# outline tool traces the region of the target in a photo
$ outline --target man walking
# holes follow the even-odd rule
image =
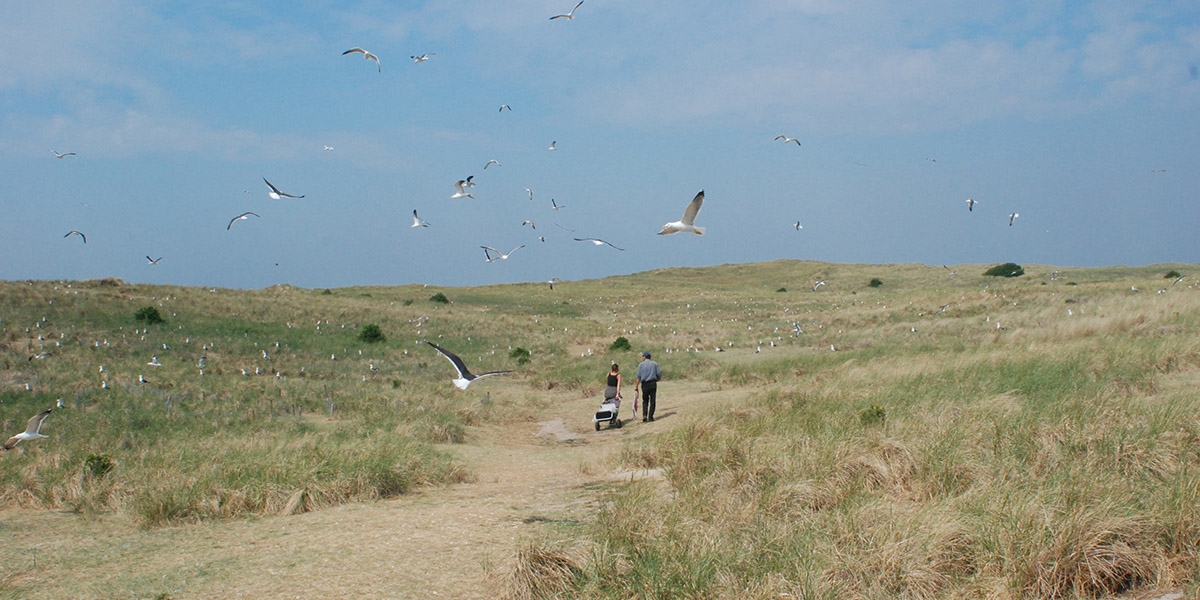
[[[656,405],[657,382],[661,377],[661,371],[658,363],[652,360],[650,351],[643,351],[642,356],[642,362],[638,365],[635,383],[635,396],[640,386],[642,392],[643,408],[643,422],[653,422]]]

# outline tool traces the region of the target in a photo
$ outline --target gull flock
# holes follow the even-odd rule
[[[703,236],[707,228],[696,222],[704,201],[704,192],[700,191],[685,207],[682,217],[677,221],[668,221],[659,229],[658,235],[670,235],[676,233],[690,233]],[[454,182],[454,192],[448,197],[452,200],[476,200],[476,189],[475,175],[469,175]],[[549,21],[555,23],[571,23],[578,17],[585,19],[588,13],[583,1],[578,1],[569,11],[551,15]],[[377,73],[383,74],[382,60],[378,53],[360,46],[355,46],[343,51],[341,56],[358,55],[366,61],[375,62]],[[266,196],[273,200],[297,200],[306,198],[306,194],[286,192],[264,177],[263,181],[268,189]],[[574,241],[589,241],[598,246],[608,246],[622,252],[625,245],[622,240],[610,241],[610,236],[601,237],[593,230],[589,230],[590,236],[578,236]],[[795,144],[797,153],[807,149],[798,137],[789,136],[785,133],[778,133],[773,139],[776,144]],[[225,223],[227,232],[233,232],[234,224],[251,217],[262,218],[260,212],[245,210]],[[505,262],[512,252],[504,253],[485,247],[485,259],[487,263]],[[412,222],[409,229],[429,229],[432,224],[418,216],[418,209],[412,209]],[[409,54],[414,64],[424,64],[439,54],[431,52]],[[495,171],[491,167],[503,167],[499,158],[489,158],[481,168],[490,176]],[[65,152],[49,149],[57,160],[68,157],[81,160],[75,151]],[[558,203],[556,198],[550,198],[550,209],[557,212],[568,209],[568,205]],[[967,211],[974,213],[974,206],[981,204],[978,199],[966,198]],[[505,111],[512,115],[512,107],[507,103],[499,103],[498,114],[504,115]],[[88,240],[80,230],[73,229],[64,236],[78,235],[84,245]],[[1008,213],[1008,226],[1013,227],[1019,214],[1015,210]],[[524,215],[522,226],[529,224],[531,230],[535,229],[533,215]],[[534,199],[533,187],[523,187],[530,201]],[[149,265],[157,266],[161,260],[146,256]],[[547,148],[552,151],[559,150],[557,140],[553,140]],[[937,169],[937,159],[931,156],[924,159]],[[798,231],[804,229],[798,220],[789,224]],[[534,238],[540,242],[547,242],[546,235],[534,234]],[[334,151],[334,146],[325,143],[321,148],[325,151]],[[458,205],[458,210],[469,210],[474,204]],[[423,68],[440,68],[435,60],[431,65]],[[1153,173],[1165,173],[1165,169],[1154,169]],[[575,229],[559,227],[574,233]],[[866,167],[866,163],[855,163],[862,167]],[[569,30],[575,25],[565,26]],[[506,116],[497,116],[503,120]],[[284,181],[284,188],[289,183]],[[553,242],[552,236],[547,240]]]

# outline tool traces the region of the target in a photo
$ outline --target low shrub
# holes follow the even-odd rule
[[[869,283],[869,286],[873,288],[878,288],[883,285],[883,281],[878,278],[872,278]]]
[[[531,358],[531,354],[529,350],[520,347],[516,347],[510,353],[510,358],[515,359],[518,365],[524,365],[530,362]]]
[[[612,351],[631,351],[632,347],[628,339],[624,336],[620,336],[611,344],[609,350]]]
[[[135,319],[139,321],[145,321],[150,324],[157,324],[165,322],[156,307],[150,306],[139,309],[135,314]]]
[[[1025,271],[1020,265],[1011,262],[993,266],[984,272],[984,276],[1017,277],[1024,275]]]
[[[368,343],[386,342],[386,337],[377,324],[366,324],[361,330],[358,336],[358,340]]]
[[[443,293],[439,292],[430,297],[430,301],[449,305],[450,301]]]

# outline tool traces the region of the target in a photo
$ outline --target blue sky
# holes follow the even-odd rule
[[[573,0],[401,2],[67,2],[8,5],[0,32],[0,280],[115,278],[135,282],[251,288],[283,283],[309,288],[417,283],[456,285],[593,278],[673,266],[697,266],[788,258],[861,263],[1125,265],[1200,261],[1200,6],[1193,2],[1023,2],[755,0],[750,2],[586,0],[570,21],[548,17],[571,10]],[[702,188],[707,200],[697,222],[708,234],[655,235]],[[456,180],[475,175],[474,198],[450,200]],[[524,243],[508,260],[486,263],[481,245],[507,250]],[[271,200],[263,178],[304,199]],[[379,55],[383,72],[357,54],[341,55],[355,45]],[[602,237],[626,251],[575,242],[574,237]],[[431,227],[410,229],[414,208]],[[800,139],[801,147],[773,140],[780,133]],[[226,225],[247,210],[262,217]],[[409,56],[436,54],[418,65]],[[58,160],[50,151],[78,153]]]

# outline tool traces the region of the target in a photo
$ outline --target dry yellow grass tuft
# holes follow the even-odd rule
[[[581,571],[580,563],[573,553],[557,545],[526,540],[519,548],[512,568],[505,578],[502,597],[506,600],[544,600],[563,597]]]

